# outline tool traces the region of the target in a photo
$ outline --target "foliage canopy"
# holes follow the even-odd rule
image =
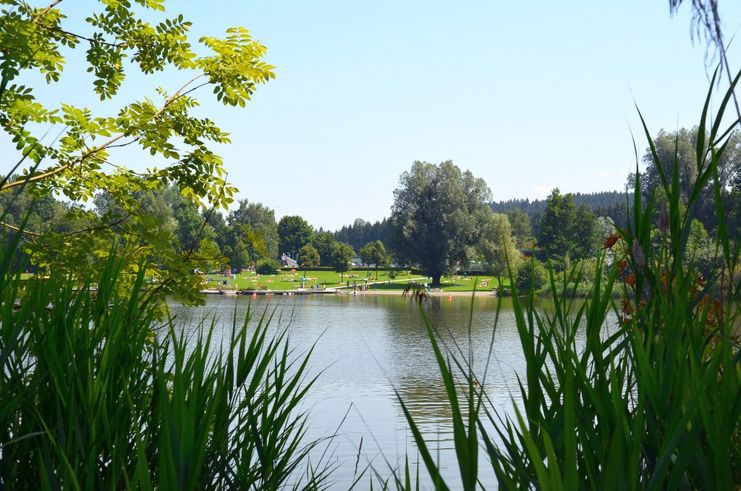
[[[415,263],[419,264],[432,279],[432,285],[439,285],[441,276],[454,268],[456,264],[467,259],[467,248],[477,242],[483,225],[492,213],[488,205],[491,200],[491,192],[483,179],[477,178],[469,171],[463,172],[449,160],[437,165],[425,162],[415,161],[411,170],[401,174],[399,186],[394,192],[391,221],[396,237],[396,246],[402,256]]]
[[[58,251],[56,257],[74,271],[87,264],[97,268],[116,242],[129,272],[134,273],[140,265],[158,256],[160,267],[149,272],[163,279],[162,288],[182,290],[191,280],[184,277],[195,246],[182,253],[161,253],[172,246],[167,237],[146,237],[147,227],[138,194],[175,184],[186,199],[203,208],[224,207],[230,203],[236,188],[228,184],[222,159],[212,149],[213,144],[229,143],[230,137],[209,118],[192,114],[198,103],[193,92],[208,87],[223,105],[243,107],[258,86],[274,77],[273,67],[262,60],[267,50],[242,27],[228,28],[225,38],[202,36],[196,50],[189,35],[191,24],[180,15],[165,17],[163,0],[99,1],[84,21],[68,18],[57,0],[42,8],[21,0],[4,0],[0,16],[0,45],[4,54],[0,63],[0,127],[14,143],[21,156],[16,167],[21,175],[0,184],[0,193],[26,186],[36,195],[61,194],[73,203],[91,201],[103,188],[133,220],[127,229],[112,233],[108,223],[99,223],[63,237],[44,237],[44,248]],[[63,80],[66,61],[82,51],[93,80],[91,89],[101,102],[92,108],[79,106],[70,101],[48,104],[41,101],[42,84],[31,82],[41,76],[47,85],[54,86]],[[117,107],[115,103],[129,72],[141,72],[154,84],[173,73],[185,73],[188,81],[178,86],[156,89],[156,98],[142,98]],[[122,155],[122,147],[138,148],[154,165],[143,171],[132,170]],[[68,251],[78,250],[81,243],[91,252],[85,262]]]

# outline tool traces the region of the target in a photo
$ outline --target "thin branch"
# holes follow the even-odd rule
[[[138,142],[141,138],[141,136],[139,136],[129,141],[119,144],[113,144],[108,146],[107,148],[120,148],[128,146]]]
[[[118,219],[108,223],[102,224],[68,232],[61,234],[64,237],[68,237],[70,236],[92,231],[108,229],[120,224],[127,220],[133,215],[129,211],[126,215]]]
[[[41,237],[43,234],[26,230],[10,224],[5,222],[0,221],[0,226],[4,227],[22,234],[31,236],[36,237]]]
[[[6,183],[0,186],[0,192],[28,183],[31,183],[52,177],[63,172],[71,167],[84,161],[97,153],[110,147],[115,143],[127,136],[124,132],[119,135],[112,138],[100,146],[92,149],[75,159],[71,162],[37,175],[11,182]],[[207,84],[207,83],[200,84],[196,87],[186,91],[189,85],[193,84],[197,80],[205,76],[202,72],[188,81],[165,102],[162,107],[151,116],[147,122],[152,121],[157,118],[173,103],[178,99],[188,93]]]
[[[125,48],[128,44],[123,42],[115,43],[103,40],[97,39],[92,38],[63,29],[58,27],[42,25],[43,28],[48,30],[53,31],[67,35],[89,43],[90,44],[98,44],[114,48]]]
[[[132,213],[128,213],[124,216],[111,222],[63,233],[59,234],[63,237],[68,237],[79,234],[92,231],[108,229],[120,224],[127,220],[131,217]],[[9,223],[0,221],[0,226],[4,227],[22,234],[37,237],[42,237],[45,235],[39,232],[35,232],[20,228]]]
[[[50,10],[63,1],[64,0],[56,0],[39,12],[33,17],[32,22],[38,23],[41,28],[70,36],[87,42],[91,44],[99,44],[116,48],[122,48],[127,45],[124,43],[114,43],[87,37],[83,35],[68,31],[59,27],[46,25],[40,22],[39,22]]]
[[[726,50],[721,41],[720,51],[721,53],[721,59],[728,79],[729,87],[733,82],[733,78],[731,74],[730,66],[727,59]],[[732,92],[733,99],[738,118],[741,121],[741,111],[735,89]]]
[[[215,210],[216,205],[212,205],[205,215],[203,222],[194,241],[193,240],[188,251],[186,254],[186,261],[192,256],[195,251],[195,247],[202,237],[204,230]],[[226,183],[226,178],[223,184],[220,189],[218,197],[223,196]]]
[[[184,96],[189,94],[199,89],[204,86],[208,85],[212,82],[208,81],[200,84],[180,94],[180,96]],[[201,74],[201,76],[205,76],[205,74]]]
[[[138,172],[127,168],[121,165],[113,163],[107,159],[103,159],[102,162],[108,165],[125,173],[133,175],[140,178],[145,178],[149,176],[144,173]]]
[[[61,166],[53,169],[49,171],[26,178],[11,182],[6,183],[0,188],[0,192],[16,187],[48,178],[60,173],[69,168],[73,164],[65,164]]]
[[[40,18],[46,15],[50,10],[63,1],[64,0],[54,0],[51,4],[46,7],[38,12],[33,18],[33,22],[37,22]]]
[[[729,84],[733,83],[730,65],[727,56],[727,48],[723,39],[723,34],[717,0],[691,0],[692,7],[694,11],[693,18],[694,29],[697,33],[698,38],[704,32],[704,38],[708,44],[714,45],[720,57],[721,70],[726,72]],[[670,13],[675,13],[684,0],[669,0],[670,8]],[[732,93],[734,105],[739,119],[741,119],[741,108],[735,90]],[[708,51],[709,47],[706,47],[706,63],[708,56]],[[694,40],[694,35],[691,30],[691,36]]]

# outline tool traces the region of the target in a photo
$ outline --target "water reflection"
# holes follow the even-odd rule
[[[443,384],[436,381],[431,381],[427,379],[410,378],[404,380],[395,387],[397,391],[409,410],[415,421],[422,425],[442,422],[447,425],[451,416],[451,412]]]
[[[354,465],[361,439],[364,441],[361,463],[403,462],[404,453],[415,454],[405,419],[394,392],[398,391],[433,449],[437,449],[446,473],[457,474],[452,447],[451,412],[418,305],[400,296],[338,295],[339,296],[261,297],[251,302],[245,298],[210,297],[205,307],[194,309],[172,304],[171,309],[186,330],[191,331],[201,318],[216,318],[216,338],[228,339],[233,317],[244,318],[249,306],[255,315],[273,315],[271,329],[288,328],[291,346],[303,353],[316,343],[311,365],[312,373],[321,374],[303,406],[310,411],[309,439],[320,438],[335,432],[340,421],[346,416],[335,443],[335,457],[340,466],[335,476],[338,489],[345,489],[353,479]],[[472,304],[470,297],[433,297],[422,309],[440,334],[445,345],[454,349],[458,346],[467,359],[472,356],[474,369],[498,409],[511,407],[511,394],[517,394],[515,373],[525,373],[509,302],[502,306],[502,313],[495,331],[496,301],[493,297],[479,297]],[[388,473],[383,463],[378,471]],[[469,326],[471,307],[474,312]]]

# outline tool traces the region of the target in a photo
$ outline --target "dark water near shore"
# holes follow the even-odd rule
[[[411,463],[417,460],[416,450],[394,390],[398,391],[417,421],[444,468],[449,483],[456,486],[460,481],[452,447],[452,428],[449,410],[432,349],[424,328],[419,307],[401,296],[339,296],[259,297],[251,302],[252,315],[275,310],[272,328],[287,327],[290,345],[302,353],[316,345],[311,361],[312,374],[322,372],[303,406],[310,410],[308,439],[324,437],[338,432],[331,445],[332,459],[339,466],[333,475],[334,489],[347,489],[354,479],[356,458],[360,454],[358,473],[369,464],[382,475],[391,476],[388,464],[402,466],[407,452]],[[525,371],[510,301],[504,298],[495,332],[497,299],[490,297],[458,297],[436,297],[429,300],[424,310],[452,350],[461,349],[467,359],[471,354],[476,375],[484,384],[495,408],[509,413],[519,395],[516,374],[523,376]],[[205,307],[187,308],[172,304],[171,311],[186,329],[194,328],[202,317],[216,316],[218,329],[227,337],[235,307],[239,318],[243,318],[251,301],[248,297],[209,297]],[[487,488],[496,488],[496,481],[485,461],[481,471],[482,484]],[[370,476],[368,471],[358,485],[357,489],[368,489]],[[472,311],[472,324],[469,332],[469,315]],[[486,461],[483,451],[479,460]]]

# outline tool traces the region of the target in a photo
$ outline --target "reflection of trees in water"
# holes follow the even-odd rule
[[[452,448],[452,413],[442,380],[438,378],[432,380],[413,377],[405,378],[395,385],[396,389],[428,442],[436,442],[441,444],[440,448]],[[459,403],[463,411],[467,411],[467,405],[464,394],[459,392]],[[393,402],[398,411],[400,419],[404,419],[403,411],[397,399]],[[433,443],[432,448],[437,448]]]
[[[382,310],[386,318],[383,322],[387,349],[385,359],[388,365],[385,370],[426,437],[432,441],[444,443],[441,448],[451,447],[452,428],[450,407],[418,305],[393,299],[384,302],[388,307]],[[470,335],[475,375],[483,384],[495,409],[507,413],[511,410],[512,398],[520,400],[515,374],[525,372],[524,362],[511,308],[511,300],[506,299],[501,307],[499,322],[493,342],[493,350],[485,380],[485,367],[491,346],[497,305],[497,299],[477,298],[474,303]],[[458,360],[469,358],[469,318],[471,306],[470,298],[454,296],[450,302],[447,297],[433,297],[424,307],[426,314],[448,348],[454,351]],[[463,385],[465,379],[451,359],[456,380]],[[467,408],[464,393],[459,390],[459,402],[465,412]],[[405,418],[398,401],[394,401],[401,418]]]
[[[415,419],[420,423],[431,423],[435,424],[442,419],[447,424],[452,416],[442,380],[438,378],[434,380],[428,380],[417,378],[406,378],[396,385],[396,389]]]
[[[400,383],[405,379],[437,380],[439,372],[419,308],[416,304],[406,299],[395,297],[375,297],[375,300],[387,307],[382,310],[385,319],[382,324],[385,331],[386,359],[392,366],[386,367],[393,383]],[[461,358],[458,348],[463,352],[463,358],[469,358],[469,318],[472,300],[468,297],[442,297],[436,296],[426,301],[423,307],[425,314],[441,337],[444,344],[455,353],[456,357]],[[494,322],[497,300],[493,298],[478,298],[474,301],[470,339],[470,347],[473,355],[476,374],[483,374],[494,331]],[[519,345],[514,327],[510,329],[511,313],[508,303],[501,308],[503,312],[494,342],[497,351],[508,352],[510,348]]]

